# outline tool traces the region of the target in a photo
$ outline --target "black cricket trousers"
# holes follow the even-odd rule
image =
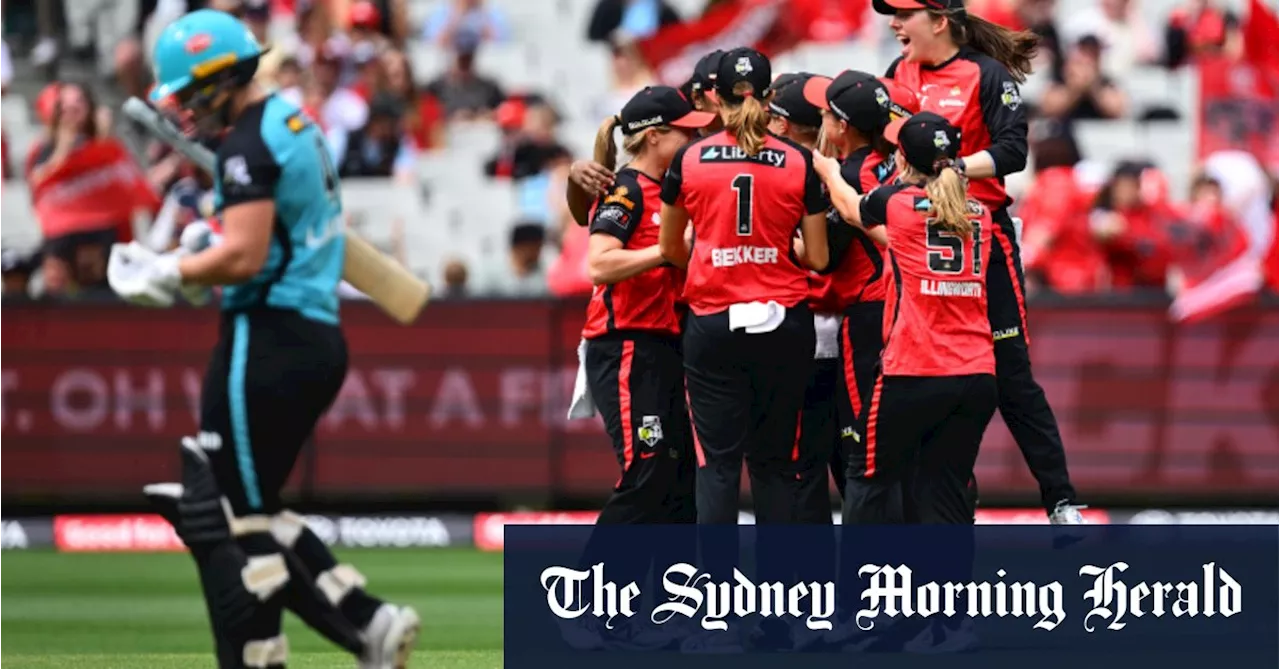
[[[839,333],[839,358],[835,360],[818,360],[806,392],[800,439],[799,458],[801,467],[800,490],[797,505],[797,521],[805,523],[830,522],[831,513],[827,474],[828,467],[842,498],[850,462],[865,462],[865,447],[861,422],[863,408],[869,401],[883,349],[883,300],[851,304],[844,312]]]
[[[612,443],[621,472],[612,494],[599,516],[599,525],[693,523],[696,519],[694,492],[694,457],[690,424],[685,400],[683,364],[680,339],[644,333],[616,333],[587,341],[586,368],[589,387]]]
[[[277,513],[283,509],[280,493],[302,448],[313,433],[316,423],[335,399],[342,386],[349,363],[345,339],[339,327],[306,318],[291,310],[259,308],[251,310],[223,313],[219,336],[202,385],[200,432],[218,484],[237,516]]]
[[[753,334],[729,329],[728,311],[702,316],[688,315],[684,338],[685,370],[698,464],[696,481],[697,519],[699,524],[737,524],[743,458],[747,463],[757,524],[786,523],[793,521],[798,471],[793,455],[797,447],[800,414],[814,362],[815,340],[813,314],[804,303],[788,309],[782,323],[773,331]]]
[[[846,488],[844,519],[845,524],[973,524],[975,501],[969,485],[982,438],[997,406],[997,381],[992,375],[976,375],[935,377],[879,376],[866,411],[866,460],[861,468],[851,463]]]
[[[1017,444],[1031,472],[1038,482],[1044,508],[1051,509],[1060,501],[1076,502],[1076,492],[1070,481],[1064,448],[1057,421],[1041,387],[1033,376],[1029,354],[1029,335],[1027,327],[1024,274],[1014,224],[1007,210],[1002,209],[992,213],[995,226],[987,274],[988,314],[994,337],[1000,413]]]
[[[696,559],[693,438],[686,403],[680,338],[641,332],[615,332],[587,341],[585,361],[588,385],[612,443],[621,474],[599,516],[583,553],[583,569],[603,560],[613,578],[639,583],[645,591],[652,565],[658,565],[657,575],[666,565]],[[686,525],[687,533],[669,529],[667,536],[680,535],[660,545],[637,545],[635,536],[626,529],[638,524]]]

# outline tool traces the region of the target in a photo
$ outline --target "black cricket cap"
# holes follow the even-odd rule
[[[741,103],[745,97],[734,93],[735,86],[743,82],[750,83],[753,89],[752,97],[762,98],[772,83],[771,61],[757,50],[746,47],[739,47],[725,53],[720,61],[716,77],[715,88],[718,96],[721,100],[736,104]]]
[[[878,13],[886,15],[892,15],[901,10],[928,9],[943,11],[954,10],[964,11],[965,7],[965,0],[873,0],[873,8]]]
[[[695,65],[692,80],[692,91],[696,93],[713,90],[720,62],[725,52],[721,50],[715,50],[701,57]]]
[[[942,166],[938,163],[953,161],[958,157],[961,144],[961,131],[940,115],[930,112],[921,112],[910,117],[894,121],[885,130],[886,139],[899,147],[907,163],[920,172],[928,176],[936,175]]]
[[[866,135],[873,136],[879,134],[888,123],[892,106],[891,96],[887,87],[875,76],[864,72],[847,70],[833,79],[825,77],[813,77],[805,84],[804,95],[810,103],[822,109],[831,111],[834,115]]]
[[[667,86],[649,86],[634,95],[624,106],[619,115],[624,135],[632,135],[650,127],[665,126],[690,129],[704,128],[714,120],[714,113],[695,111],[691,104],[677,89]]]
[[[782,117],[795,124],[812,128],[819,128],[822,122],[821,109],[808,101],[804,94],[805,83],[816,75],[808,73],[790,73],[779,76],[769,88],[773,95],[769,104],[769,112]]]

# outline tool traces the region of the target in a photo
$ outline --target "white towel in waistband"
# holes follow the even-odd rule
[[[586,361],[586,350],[587,344],[586,340],[582,339],[577,349],[579,364],[575,380],[575,384],[568,414],[568,420],[589,418],[594,417],[597,411],[587,380]]]
[[[831,359],[839,357],[839,339],[842,320],[842,316],[836,315],[815,314],[814,318],[816,342],[815,353],[815,359]]]
[[[774,301],[730,304],[728,311],[729,329],[733,330],[744,329],[748,334],[765,333],[774,331],[784,322],[786,315],[786,308]]]

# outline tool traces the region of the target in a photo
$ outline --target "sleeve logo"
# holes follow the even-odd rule
[[[225,162],[223,168],[223,183],[242,186],[247,186],[253,184],[247,167],[247,163],[244,157],[238,155],[228,158]]]
[[[618,186],[611,195],[607,196],[603,203],[607,204],[620,204],[628,209],[632,209],[636,206],[633,201],[627,197],[629,193],[627,186]]]
[[[1002,85],[1001,103],[1006,107],[1012,110],[1016,110],[1022,105],[1022,99],[1019,91],[1016,85],[1012,82],[1005,81]]]

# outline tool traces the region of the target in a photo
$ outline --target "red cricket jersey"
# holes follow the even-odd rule
[[[889,240],[886,271],[892,284],[885,302],[885,346],[882,358],[883,374],[893,376],[955,376],[995,373],[994,344],[987,312],[986,275],[993,224],[989,210],[976,200],[969,200],[974,232],[968,240],[928,224],[931,206],[923,187],[895,183],[875,190],[860,203],[862,220],[865,226],[885,225]]]
[[[899,58],[889,67],[886,76],[918,92],[920,112],[929,111],[940,115],[961,130],[961,157],[987,150],[995,161],[997,178],[970,180],[970,194],[993,211],[1007,207],[1011,202],[1004,188],[1003,176],[1025,169],[1028,154],[1026,110],[1017,84],[1003,65],[990,57],[969,47],[963,47],[950,60],[935,66],[926,66]]]
[[[828,212],[828,228],[847,229],[853,241],[842,258],[833,257],[831,271],[825,274],[811,273],[810,284],[810,304],[816,313],[840,314],[853,303],[883,301],[886,293],[883,268],[884,253],[863,231],[846,224],[833,206]],[[867,146],[854,151],[841,164],[842,177],[859,193],[864,194],[895,178],[896,166],[891,155],[886,157]]]
[[[675,336],[681,332],[681,312],[676,303],[683,283],[683,272],[671,266],[660,266],[614,284],[595,286],[587,311],[587,320],[582,333],[583,338],[592,339],[617,331],[639,331]],[[613,191],[593,204],[590,216],[590,234],[607,234],[621,241],[624,249],[633,250],[646,248],[658,244],[661,203],[659,196],[662,187],[656,179],[634,169],[624,168],[617,171]]]
[[[809,150],[789,140],[768,133],[764,149],[753,157],[746,154],[727,131],[722,131],[690,143],[676,154],[662,186],[662,202],[685,208],[694,224],[695,234],[693,254],[688,265],[684,297],[694,314],[705,315],[725,311],[731,304],[758,301],[775,301],[789,309],[807,299],[808,273],[793,256],[792,241],[803,216],[825,212],[828,205]]]

